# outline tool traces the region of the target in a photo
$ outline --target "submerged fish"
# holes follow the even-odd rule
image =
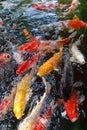
[[[35,120],[37,119],[41,112],[41,109],[46,99],[48,94],[50,93],[50,89],[51,87],[49,83],[45,81],[45,80],[44,78],[45,87],[45,91],[42,97],[41,98],[40,102],[37,103],[37,104],[33,109],[31,113],[28,113],[27,117],[21,122],[20,123],[18,127],[18,130],[32,130],[32,127]]]
[[[55,4],[53,0],[53,2],[39,2],[32,5],[33,8],[44,11],[49,10],[60,8],[66,8],[68,6],[66,5],[60,4],[55,2]]]
[[[0,102],[0,118],[2,118],[11,108],[12,106],[13,108],[13,104],[16,91],[16,87],[14,87],[11,91],[9,95],[3,98]]]
[[[70,96],[72,90],[72,86],[74,82],[73,75],[73,70],[70,60],[70,55],[68,51],[67,53],[66,51],[65,55],[64,59],[65,57],[64,64],[65,62],[64,67],[61,80],[60,83],[60,92],[59,90],[61,97],[65,100],[67,100]]]
[[[65,15],[67,15],[73,12],[73,10],[74,12],[77,7],[78,7],[79,3],[80,5],[79,0],[72,0],[71,6],[69,7],[68,12],[62,13]]]
[[[26,105],[28,100],[29,100],[30,93],[30,89],[31,81],[34,75],[35,71],[33,70],[32,69],[30,73],[25,75],[21,80],[22,81],[19,81],[17,85],[17,89],[14,102],[14,106],[13,111],[17,119],[19,119],[23,116],[25,108]]]
[[[79,105],[84,99],[84,96],[80,96],[80,98],[78,98],[78,95],[76,91],[73,86],[74,86],[73,71],[72,65],[71,65],[69,53],[68,52],[65,56],[65,63],[63,72],[62,77],[60,83],[60,92],[59,90],[62,99],[63,99],[61,103],[63,103],[65,111],[62,113],[62,117],[63,116],[67,115],[72,122],[74,122],[78,119],[79,111],[78,113]],[[77,84],[76,86],[79,84],[75,83],[76,84]]]

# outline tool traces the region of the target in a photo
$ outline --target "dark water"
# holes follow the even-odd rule
[[[12,53],[7,41],[11,41],[13,44],[18,46],[28,41],[28,37],[24,36],[23,31],[24,27],[25,28],[34,36],[41,36],[43,40],[44,39],[51,39],[53,40],[58,38],[60,32],[58,30],[54,31],[49,30],[45,32],[39,30],[39,26],[44,24],[48,24],[54,22],[64,19],[67,19],[73,16],[75,14],[72,14],[63,19],[61,16],[61,10],[44,11],[37,10],[31,7],[33,3],[38,2],[38,0],[8,0],[6,1],[0,0],[0,17],[4,23],[3,26],[0,26],[0,53],[5,52]],[[78,34],[84,33],[85,36],[83,41],[80,47],[84,55],[86,60],[86,64],[84,65],[73,65],[74,75],[74,81],[78,81],[80,80],[84,83],[84,87],[82,88],[83,94],[84,94],[86,99],[80,108],[80,115],[78,120],[74,123],[70,122],[69,120],[65,119],[60,116],[60,108],[57,107],[54,111],[52,118],[48,124],[47,130],[65,130],[69,129],[74,130],[86,130],[87,128],[87,34],[87,29],[80,29],[82,30],[78,30]],[[17,66],[14,60],[13,60],[8,68],[3,72],[6,73],[2,76],[0,73],[0,94],[1,98],[5,95],[5,91],[7,91],[7,90],[6,86],[10,86],[9,85],[17,76],[15,72]],[[0,122],[0,130],[16,130],[19,122],[14,116],[12,112],[8,112],[5,116]],[[57,91],[59,84],[58,80],[60,80],[60,76],[55,72],[51,72],[53,73],[47,75],[47,81],[48,79],[52,86],[52,92],[50,96],[50,101],[53,97],[55,100],[58,96]],[[87,22],[87,18],[85,15],[86,14],[85,3],[87,6],[87,2],[84,1],[86,0],[81,0],[81,4],[76,12],[77,15],[86,22]],[[43,85],[36,83],[33,84],[33,88],[34,96],[35,96],[40,93],[40,91],[44,92]],[[51,56],[53,54],[47,55],[41,58],[40,64]],[[61,36],[67,36],[66,30],[63,34],[61,31]],[[60,2],[68,2],[65,0],[60,0]],[[41,86],[39,87],[37,89],[37,86]]]

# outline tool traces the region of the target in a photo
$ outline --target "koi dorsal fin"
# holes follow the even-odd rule
[[[80,20],[78,16],[76,15],[74,15],[73,20]]]

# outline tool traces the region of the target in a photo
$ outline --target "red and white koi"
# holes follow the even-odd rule
[[[14,101],[14,106],[13,111],[17,119],[19,119],[25,114],[23,113],[28,100],[29,100],[29,96],[31,95],[30,87],[32,78],[33,78],[35,71],[33,70],[32,69],[30,73],[25,75],[22,79],[22,80],[18,82],[17,87],[16,93]]]
[[[48,107],[47,109],[42,116],[38,117],[34,122],[33,127],[32,125],[32,130],[46,130],[46,129],[47,125],[46,127],[48,121],[49,121],[52,115],[54,108],[58,105],[57,102],[54,106],[53,101]]]
[[[32,7],[38,10],[42,10],[42,11],[55,9],[62,7],[60,8],[66,8],[67,7],[66,3],[65,5],[56,3],[57,2],[53,3],[55,2],[40,2],[33,4]]]
[[[72,91],[70,98],[66,101],[63,102],[65,110],[64,114],[66,114],[72,122],[75,122],[78,118],[79,114],[78,109],[79,111],[79,104],[84,101],[85,97],[82,95],[79,100],[77,94],[75,91]],[[63,115],[63,114],[62,113],[62,115]]]
[[[9,110],[9,108],[10,110],[13,105],[14,98],[16,91],[16,87],[14,87],[11,92],[11,94],[10,94],[6,97],[3,98],[0,102],[0,118],[2,118]]]
[[[74,10],[78,7],[79,3],[80,5],[79,0],[72,0],[71,6],[69,8],[68,12],[62,14],[67,15],[71,13],[71,12],[76,11]]]
[[[22,45],[18,48],[19,52],[19,53],[24,52],[34,52],[39,51],[52,50],[62,48],[64,44],[65,44],[71,39],[74,37],[75,37],[76,33],[77,32],[73,32],[69,37],[62,39],[63,38],[56,40],[41,40],[41,38],[40,37],[36,37],[32,38],[33,39],[29,42]]]
[[[28,113],[27,117],[21,122],[20,123],[18,127],[18,130],[32,130],[32,127],[35,120],[37,119],[41,112],[41,109],[45,101],[47,96],[50,92],[50,89],[51,87],[49,83],[44,80],[46,79],[43,79],[43,80],[45,84],[45,91],[42,97],[41,98],[40,102],[37,103],[37,104],[33,109],[31,113]]]
[[[32,52],[37,51],[37,47],[38,49],[40,45],[40,38],[39,37],[35,37],[31,39],[32,40],[27,43],[25,43],[18,48],[18,49],[21,53],[21,51],[27,52],[25,51]]]
[[[21,64],[19,65],[16,71],[17,74],[22,74],[34,65],[35,65],[40,57],[43,53],[44,52],[40,52],[36,53],[35,55],[33,55],[26,60]]]
[[[0,63],[9,61],[11,57],[10,54],[6,53],[1,53],[0,56]]]

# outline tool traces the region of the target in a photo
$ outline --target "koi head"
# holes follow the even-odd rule
[[[15,116],[18,118],[16,119],[20,119],[22,117],[24,108],[23,107],[20,103],[15,103],[14,106],[14,111],[13,109]]]
[[[74,20],[69,20],[68,25],[69,27],[77,29],[76,28],[82,27],[86,27],[87,26],[87,22],[86,24],[84,21],[76,19],[72,19]]]
[[[11,58],[10,54],[4,53],[0,55],[0,62],[5,62],[9,61],[10,57]]]

